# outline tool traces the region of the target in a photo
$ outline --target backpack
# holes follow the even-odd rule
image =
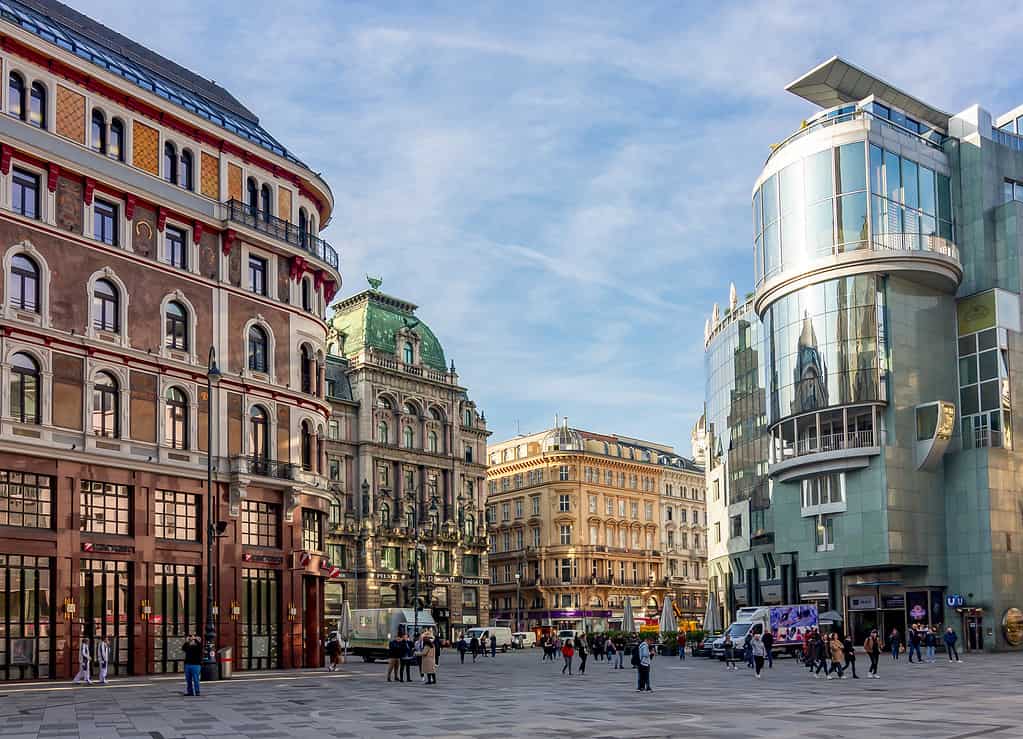
[[[640,647],[637,644],[632,651],[631,664],[632,666],[637,667],[641,665],[641,662],[639,652]]]

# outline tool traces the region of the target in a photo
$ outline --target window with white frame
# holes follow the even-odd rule
[[[816,546],[818,552],[832,551],[835,547],[834,516],[826,515],[819,515],[814,522]]]
[[[572,525],[560,525],[560,545],[571,545],[572,541]]]
[[[559,468],[559,481],[566,481],[570,480],[569,473],[570,475],[569,466],[565,465],[561,465]]]
[[[829,473],[805,479],[801,482],[802,504],[802,515],[809,516],[825,513],[836,513],[846,510],[845,487],[845,473]]]

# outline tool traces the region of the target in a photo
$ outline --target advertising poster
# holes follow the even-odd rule
[[[816,607],[804,605],[796,605],[792,606],[770,607],[771,630],[777,642],[799,641],[805,631],[818,625],[818,616]]]

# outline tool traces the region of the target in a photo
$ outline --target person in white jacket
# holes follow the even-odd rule
[[[91,656],[88,639],[83,635],[80,642],[79,657],[80,655],[80,668],[72,683],[78,683],[83,680],[87,683],[91,685],[90,664]]]
[[[108,637],[104,636],[97,649],[97,654],[99,666],[99,680],[100,684],[107,684],[108,665],[110,654],[110,646]]]

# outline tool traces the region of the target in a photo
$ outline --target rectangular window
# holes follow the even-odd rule
[[[608,469],[605,473],[605,484],[608,486],[612,486],[614,481],[614,473]]]
[[[167,263],[181,269],[187,269],[188,265],[187,254],[187,240],[185,232],[177,227],[166,226],[164,232],[165,236],[165,259]]]
[[[815,523],[815,531],[816,547],[818,552],[832,551],[835,547],[834,520],[833,516],[820,516]]]
[[[649,521],[653,520],[653,503],[645,503],[645,520]]]
[[[607,498],[605,502],[605,507],[606,515],[610,516],[614,514],[614,498]]]
[[[258,501],[243,500],[241,512],[241,543],[248,546],[269,547],[275,548],[279,546],[280,515],[280,507],[276,504]]]
[[[506,502],[501,504],[501,521],[510,521],[510,504]]]
[[[329,476],[330,480],[337,482],[341,481],[341,460],[335,457],[329,457],[328,462]]]
[[[52,481],[50,477],[4,470],[0,472],[0,526],[49,529],[53,528],[52,501]]]
[[[631,518],[638,521],[639,515],[639,511],[638,502],[634,501],[630,503],[630,510]]]
[[[36,219],[40,218],[40,188],[39,184],[40,180],[38,175],[16,168],[12,169],[12,208],[14,212],[29,218]]]
[[[478,577],[480,572],[479,559],[479,555],[471,555],[467,554],[463,556],[463,565],[462,572],[463,576]]]
[[[84,533],[113,534],[126,536],[131,534],[131,500],[134,489],[130,486],[82,479],[81,483],[80,498],[80,530]]]
[[[536,516],[540,515],[540,496],[531,496],[531,505],[532,515]]]
[[[561,525],[560,528],[560,541],[561,545],[571,545],[572,541],[572,527],[569,525]]]
[[[742,517],[740,515],[730,517],[730,538],[737,538],[742,536]]]
[[[332,419],[328,421],[328,440],[340,440],[340,422],[336,419]]]
[[[569,468],[566,464],[559,467],[559,481],[569,481]]]
[[[511,543],[510,532],[504,532],[502,535],[502,551],[506,552],[511,550]]]
[[[433,572],[441,574],[450,574],[450,553],[445,550],[434,550],[433,555]]]
[[[157,538],[187,541],[199,541],[199,511],[200,499],[198,495],[194,494],[162,490],[155,490],[155,529]]]
[[[845,478],[843,473],[831,473],[808,478],[803,480],[801,485],[802,501],[802,515],[806,516],[838,512],[846,510],[845,497]]]
[[[400,569],[401,561],[400,552],[400,548],[396,547],[384,547],[381,549],[380,562],[380,567],[383,569],[395,570]]]
[[[618,513],[619,517],[626,517],[626,501],[623,499],[618,499],[618,507],[619,511]]]
[[[559,495],[559,512],[566,512],[570,511],[570,496],[566,494],[561,494],[563,495]]]
[[[248,264],[249,286],[250,291],[259,295],[267,296],[267,260],[262,258],[250,255]]]
[[[522,528],[518,528],[515,533],[516,539],[516,547],[519,551],[524,548],[524,536]]]
[[[117,245],[118,241],[117,234],[117,223],[118,209],[116,205],[95,198],[93,207],[94,211],[94,239],[110,245]]]
[[[715,543],[720,543],[721,539],[720,522],[715,522],[714,526],[715,538]]]
[[[519,498],[515,500],[515,518],[519,519],[523,517],[523,499]]]
[[[535,548],[540,548],[541,532],[540,528],[532,528],[532,546]]]
[[[589,512],[593,513],[597,513],[597,495],[588,495],[589,508]]]

